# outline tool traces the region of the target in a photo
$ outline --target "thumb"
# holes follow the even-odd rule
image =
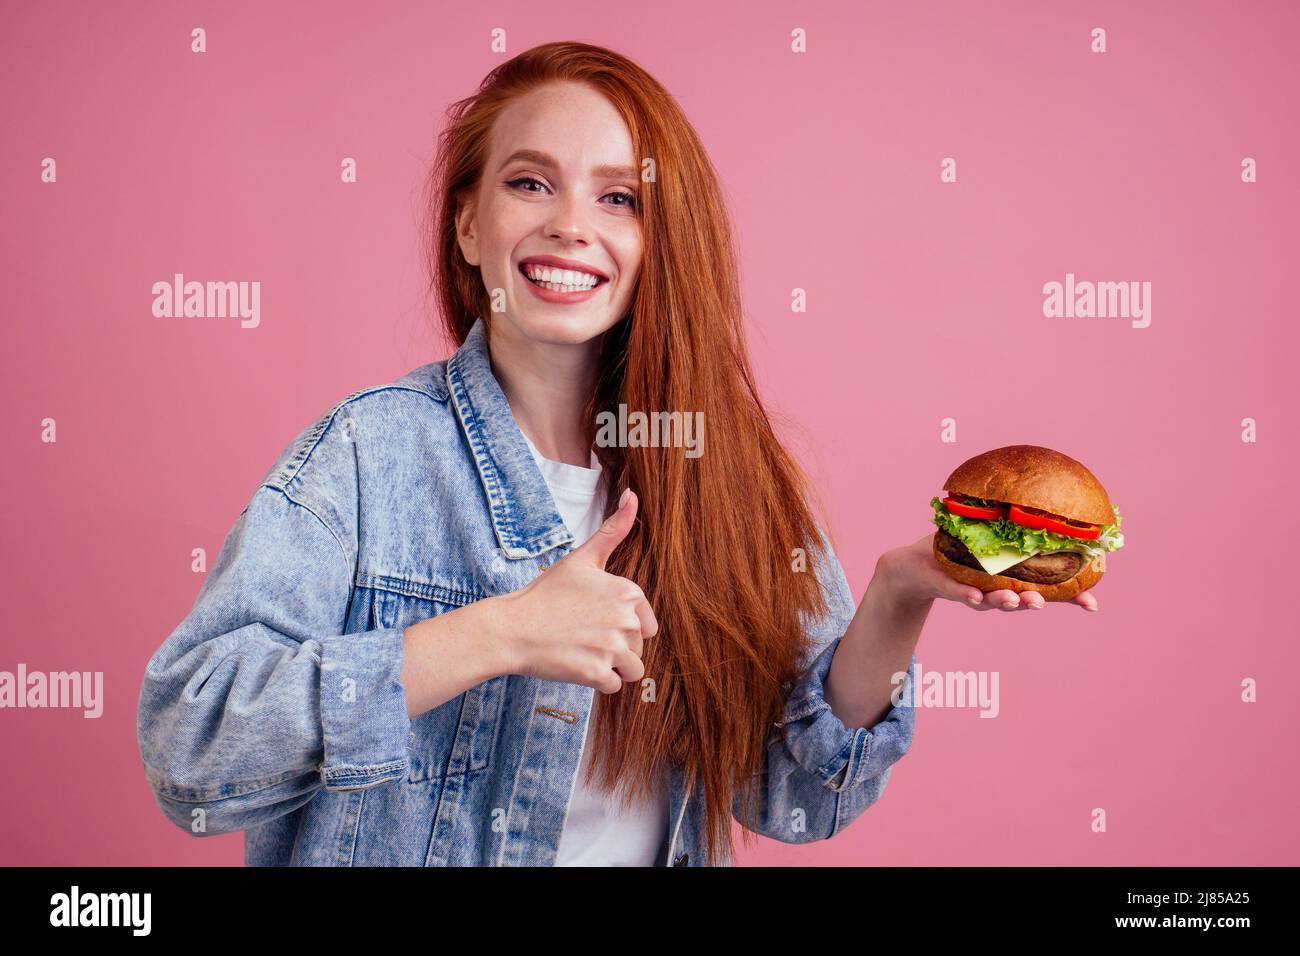
[[[589,540],[568,555],[567,560],[580,562],[603,570],[609,558],[633,527],[638,509],[638,499],[630,488],[625,490],[621,498],[618,510],[605,521]]]

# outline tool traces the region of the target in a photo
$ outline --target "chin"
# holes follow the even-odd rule
[[[593,312],[564,315],[558,308],[555,314],[540,314],[538,310],[532,310],[526,315],[513,315],[507,318],[524,338],[540,344],[563,345],[580,345],[598,337],[615,324],[617,320]]]

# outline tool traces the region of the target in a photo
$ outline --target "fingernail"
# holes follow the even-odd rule
[[[1091,611],[1095,612],[1099,610],[1098,606],[1088,605],[1087,608],[1090,612]]]
[[[973,605],[978,606],[981,602],[982,598],[969,597],[967,600]]]
[[[626,503],[631,492],[630,487],[625,489],[620,498],[618,504],[618,508],[621,509]]]

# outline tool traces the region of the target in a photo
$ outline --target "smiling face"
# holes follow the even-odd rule
[[[492,334],[514,343],[580,344],[592,342],[625,315],[630,307],[643,252],[637,205],[640,182],[629,130],[614,106],[600,92],[582,83],[558,82],[542,86],[515,100],[500,113],[493,127],[489,154],[474,200],[462,206],[457,215],[458,242],[467,262],[478,267],[490,297],[499,289],[504,311],[491,314]]]

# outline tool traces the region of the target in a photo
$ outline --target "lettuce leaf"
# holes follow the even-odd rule
[[[1044,552],[1072,550],[1093,554],[1103,551],[1113,552],[1123,547],[1124,537],[1121,531],[1122,517],[1117,506],[1111,505],[1116,517],[1113,523],[1103,525],[1100,537],[1096,541],[1059,535],[1042,529],[1030,529],[1004,518],[992,519],[976,519],[952,514],[937,495],[930,502],[935,512],[934,521],[937,526],[962,541],[971,552],[978,556],[989,556],[997,554],[1006,546],[1027,554],[1036,550]]]

